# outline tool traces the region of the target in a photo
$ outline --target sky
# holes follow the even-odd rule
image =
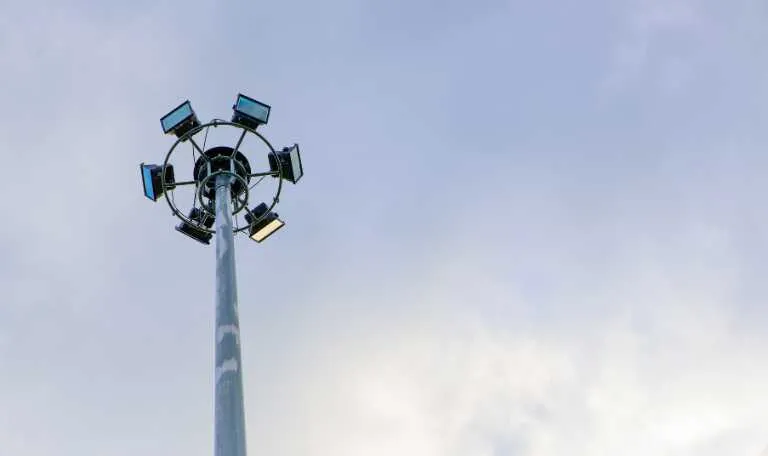
[[[277,210],[287,226],[262,244],[236,238],[248,452],[278,456],[555,456],[764,456],[768,455],[768,353],[767,210],[768,6],[759,0],[544,0],[536,2],[505,0],[350,0],[261,2],[140,0],[115,4],[86,0],[0,0],[0,144],[4,219],[0,236],[0,456],[209,455],[213,447],[214,247],[197,244],[176,232],[168,205],[143,198],[138,163],[161,163],[174,138],[162,135],[158,118],[188,98],[201,119],[226,118],[237,92],[271,104],[270,123],[261,130],[276,146],[300,143],[306,176],[296,186],[286,184]]]

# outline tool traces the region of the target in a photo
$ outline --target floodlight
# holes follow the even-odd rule
[[[184,222],[175,227],[176,230],[203,244],[209,244],[212,237],[212,234],[201,229],[201,226],[210,229],[214,222],[214,218],[195,207],[191,210],[188,218],[196,224]]]
[[[192,129],[201,125],[191,106],[191,103],[187,100],[170,112],[161,118],[161,123],[163,130],[163,132],[167,134],[172,133],[179,137],[181,137]]]
[[[291,148],[286,147],[275,153],[270,153],[268,157],[270,166],[272,172],[276,172],[281,171],[283,178],[295,184],[303,175],[303,169],[301,161],[299,145],[295,143]]]
[[[141,163],[140,168],[145,196],[153,201],[157,201],[164,193],[164,187],[172,188],[175,181],[174,174],[173,165],[167,165],[165,179],[165,186],[162,182],[162,174],[163,166],[159,165]]]
[[[259,243],[264,240],[276,231],[284,226],[284,222],[278,218],[278,213],[270,212],[268,207],[265,203],[261,203],[245,215],[245,219],[250,225],[249,235],[251,239]]]
[[[234,113],[232,119],[232,123],[237,123],[252,129],[256,129],[259,125],[266,124],[268,120],[271,108],[270,106],[239,93],[236,102],[233,107]]]

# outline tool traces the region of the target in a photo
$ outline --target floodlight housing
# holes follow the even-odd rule
[[[252,129],[256,129],[260,125],[267,124],[271,108],[270,106],[254,99],[238,93],[237,101],[233,107],[234,113],[232,118],[232,122],[245,126]]]
[[[200,123],[192,108],[189,99],[161,118],[161,125],[165,134],[174,133],[179,139],[192,129],[200,126]]]
[[[265,203],[261,203],[245,215],[246,222],[250,224],[249,237],[259,244],[286,224],[278,218],[278,214],[270,211],[268,207]]]
[[[213,235],[201,229],[201,226],[210,229],[214,223],[214,219],[215,218],[195,207],[191,210],[188,218],[197,224],[192,224],[184,222],[175,227],[176,230],[185,235],[201,243],[208,245]]]
[[[299,144],[294,144],[293,146],[284,148],[276,153],[270,153],[268,157],[270,166],[272,172],[281,172],[282,178],[296,184],[303,175],[303,169],[300,155]]]
[[[163,165],[148,164],[140,163],[140,171],[142,178],[143,187],[145,196],[153,201],[157,201],[164,193],[164,187],[172,188],[175,181],[173,165],[167,165],[165,179],[165,186],[163,185],[162,178]]]

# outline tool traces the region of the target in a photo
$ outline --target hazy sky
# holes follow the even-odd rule
[[[166,203],[143,198],[138,163],[161,162],[174,138],[162,135],[158,118],[188,97],[201,118],[228,117],[236,93],[243,92],[274,106],[265,134],[278,146],[300,142],[306,175],[299,185],[286,187],[278,210],[287,227],[261,245],[239,237],[237,253],[249,454],[294,456],[758,456],[768,444],[768,281],[764,280],[768,263],[768,6],[761,0],[478,0],[350,0],[265,2],[0,0],[0,187],[4,220],[0,236],[0,456],[211,455],[212,449],[214,251],[178,234]]]

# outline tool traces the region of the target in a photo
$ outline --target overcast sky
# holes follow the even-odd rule
[[[186,1],[0,0],[0,137],[2,217],[0,240],[0,456],[211,455],[213,444],[214,251],[178,234],[166,203],[143,198],[138,163],[162,161],[174,138],[162,135],[158,118],[187,98],[202,119],[227,118],[238,91],[273,105],[264,134],[278,146],[301,143],[306,177],[285,188],[278,211],[288,225],[264,244],[236,239],[249,453],[276,456],[649,456],[759,456],[768,444],[768,282],[764,278],[768,264],[768,6],[762,0],[475,0]]]

